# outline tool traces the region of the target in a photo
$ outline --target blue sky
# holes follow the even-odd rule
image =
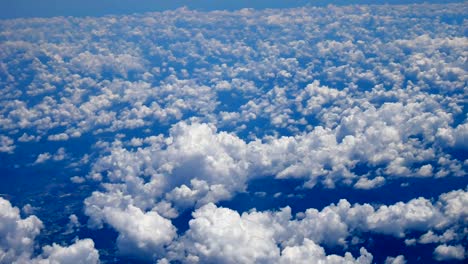
[[[172,2],[164,6],[147,2],[101,1],[73,3],[44,1],[33,6],[21,1],[1,11],[10,16],[28,16],[22,19],[0,20],[0,264],[19,263],[271,263],[275,264],[320,263],[391,264],[416,263],[465,263],[467,258],[468,180],[468,130],[466,49],[468,41],[464,22],[467,16],[467,3],[398,5],[339,5],[305,6],[297,2],[229,2],[209,1]],[[66,13],[77,17],[47,17]],[[135,13],[131,12],[163,10],[167,12]],[[191,8],[173,9],[186,4]]]
[[[374,1],[368,0],[315,0],[311,1],[303,0],[259,0],[255,1],[243,0],[234,1],[222,0],[175,0],[171,1],[157,0],[84,0],[80,1],[68,0],[44,0],[40,1],[30,0],[0,0],[0,18],[37,17],[66,16],[98,16],[112,14],[128,14],[138,12],[145,12],[169,10],[185,6],[194,9],[211,10],[226,9],[230,10],[244,8],[281,8],[296,7],[306,5],[323,6],[321,5],[334,4],[340,5],[347,4],[403,4],[428,2],[435,3],[462,2],[455,0],[379,0]]]

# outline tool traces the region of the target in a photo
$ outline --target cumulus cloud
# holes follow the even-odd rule
[[[305,239],[303,245],[299,246],[289,247],[291,246],[286,247],[282,252],[279,263],[283,264],[303,263],[303,264],[312,262],[310,261],[315,261],[319,263],[354,263],[361,264],[372,263],[373,256],[364,248],[360,248],[360,255],[356,260],[348,251],[343,257],[336,255],[326,255],[323,248],[316,244],[312,241],[308,239]]]
[[[61,263],[66,264],[95,264],[99,263],[99,255],[98,251],[94,247],[94,241],[90,239],[76,240],[71,246],[65,247],[55,244],[51,246],[47,246],[43,247],[43,253],[39,257],[32,259],[30,263],[45,264]]]
[[[183,9],[161,13],[97,18],[61,18],[1,21],[0,84],[2,91],[0,116],[0,152],[11,153],[26,143],[15,146],[15,142],[54,141],[48,143],[63,145],[92,133],[99,152],[90,153],[92,168],[87,178],[102,182],[102,188],[85,200],[85,211],[93,227],[110,226],[119,232],[117,245],[121,253],[152,259],[162,256],[166,247],[180,245],[186,262],[219,260],[223,256],[233,262],[243,258],[231,250],[240,241],[251,247],[242,248],[246,255],[261,261],[296,262],[295,255],[331,262],[371,262],[365,251],[356,259],[349,255],[328,257],[320,245],[345,245],[352,232],[373,232],[403,237],[412,231],[425,232],[420,238],[408,239],[409,243],[459,243],[462,235],[459,222],[466,218],[466,191],[455,191],[442,195],[436,203],[422,197],[390,205],[351,204],[345,200],[318,210],[312,208],[303,212],[303,219],[294,219],[286,212],[252,212],[244,215],[212,205],[246,190],[250,181],[258,177],[302,180],[306,188],[321,184],[331,188],[342,184],[365,190],[379,187],[398,177],[441,177],[466,175],[468,164],[458,152],[466,150],[467,123],[464,108],[467,76],[465,63],[467,39],[457,17],[463,17],[464,3],[435,6],[426,4],[411,6],[360,6],[204,12]],[[90,263],[94,260],[93,246],[86,240],[68,248],[55,245],[48,247],[43,258],[56,258],[76,252],[88,252]],[[179,240],[170,219],[191,208],[197,208],[190,231]],[[33,152],[37,163],[65,160],[68,155],[63,147],[56,152]],[[201,233],[204,228],[221,229],[221,223],[203,223],[207,219],[220,222],[223,218],[234,226],[231,233]],[[249,229],[255,237],[240,233],[243,227]],[[125,141],[114,133],[127,133],[129,140]],[[72,176],[71,182],[81,183],[85,178]],[[230,242],[223,247],[215,239],[225,239]],[[218,212],[219,216],[206,215],[205,211]],[[267,232],[263,238],[255,230]],[[402,261],[399,256],[387,262]],[[454,251],[441,247],[439,252]]]
[[[54,154],[50,154],[49,152],[42,153],[38,155],[34,163],[33,162],[34,165],[43,163],[49,160],[57,161],[61,161],[65,159],[67,156],[67,154],[65,148],[61,147]]]
[[[16,147],[14,144],[14,140],[8,136],[0,135],[0,152],[11,153],[9,154],[13,153],[13,152]]]
[[[260,263],[265,263],[272,262],[280,253],[276,245],[274,238],[274,230],[269,230],[270,226],[258,221],[256,215],[244,215],[241,217],[237,212],[224,208],[218,208],[211,203],[193,212],[194,219],[189,222],[190,228],[182,240],[182,247],[186,254],[188,259],[196,259],[197,262],[213,262],[242,263],[252,261]]]
[[[152,142],[147,140],[149,146],[141,147],[136,150],[128,150],[119,144],[110,147],[110,154],[101,158],[94,164],[90,175],[106,175],[109,183],[108,187],[110,191],[114,188],[130,195],[138,202],[147,207],[148,200],[164,195],[167,200],[180,208],[185,208],[228,199],[238,192],[243,191],[250,180],[259,177],[272,176],[283,179],[288,178],[303,179],[305,187],[313,187],[318,181],[331,188],[337,183],[354,184],[354,188],[365,189],[381,187],[387,180],[382,176],[370,177],[356,175],[353,170],[357,163],[364,162],[379,164],[377,172],[383,172],[387,177],[404,176],[413,173],[415,177],[427,177],[433,175],[433,165],[425,164],[411,172],[411,168],[403,158],[399,158],[395,151],[389,150],[387,146],[391,137],[399,138],[395,128],[370,128],[371,137],[376,139],[384,137],[387,143],[366,142],[370,139],[348,135],[339,142],[334,131],[320,126],[310,132],[288,137],[272,137],[260,140],[245,141],[233,133],[219,132],[213,124],[179,122],[170,129],[169,136]],[[434,158],[434,153],[430,150],[423,150],[419,153],[409,146],[408,151],[413,154],[411,162],[422,162],[427,159]],[[118,183],[124,183],[133,188],[125,188]],[[399,149],[406,148],[402,145],[395,144]],[[372,153],[369,149],[373,149],[380,154]],[[380,143],[381,149],[375,149]]]
[[[375,178],[370,180],[366,178],[361,178],[355,183],[354,187],[358,189],[371,189],[382,186],[385,182],[385,178],[381,177],[383,176],[379,176]]]
[[[86,206],[85,212],[91,217],[90,224],[96,227],[105,223],[109,225],[119,232],[119,236],[117,239],[117,245],[120,253],[126,255],[131,255],[139,258],[150,259],[162,254],[165,246],[172,242],[176,235],[176,230],[171,221],[161,216],[155,211],[144,212],[139,208],[132,205],[130,196],[120,197],[117,195],[112,196],[98,193],[95,193],[85,201]]]
[[[49,141],[65,141],[69,139],[69,136],[65,133],[61,133],[59,134],[49,135],[48,138]]]
[[[454,246],[444,244],[436,247],[434,251],[434,258],[439,261],[457,260],[461,260],[465,259],[465,250],[463,246],[462,245],[458,245]]]
[[[32,215],[25,218],[21,218],[19,209],[11,205],[10,202],[0,197],[0,263],[36,263],[40,264],[59,263],[99,263],[99,256],[98,252],[94,247],[94,242],[90,239],[77,240],[72,245],[65,247],[55,244],[51,246],[44,246],[41,255],[36,257],[33,256],[35,245],[35,239],[39,234],[44,225],[36,216]]]
[[[316,257],[325,261],[339,260],[343,257],[326,255],[320,245],[347,247],[351,237],[364,233],[372,233],[385,234],[403,238],[415,231],[428,231],[419,239],[422,244],[432,232],[457,233],[462,232],[466,211],[466,191],[458,190],[441,195],[436,203],[424,198],[413,199],[406,203],[400,202],[390,205],[373,206],[369,204],[350,204],[346,199],[319,210],[311,208],[295,218],[291,215],[291,209],[286,207],[278,211],[268,211],[258,212],[254,210],[240,214],[236,211],[209,203],[195,210],[189,223],[189,228],[182,236],[177,237],[170,220],[153,211],[144,212],[132,205],[131,196],[119,197],[96,193],[86,200],[86,211],[95,225],[107,223],[119,232],[117,244],[121,253],[148,259],[164,258],[168,260],[180,260],[187,263],[198,262],[214,262],[239,263],[253,259],[257,262],[274,263],[294,263],[294,253],[312,258]],[[370,263],[373,258],[363,249],[359,258],[355,259],[348,253],[343,258],[358,263]],[[404,263],[404,256],[387,260],[397,263]],[[453,242],[461,241],[462,237],[450,237]],[[95,204],[100,202],[101,209]],[[443,242],[439,240],[433,242]]]
[[[22,133],[24,134],[20,137],[18,139],[19,142],[24,142],[39,141],[41,137],[39,136],[29,135],[26,133]]]
[[[405,264],[406,262],[405,257],[402,255],[400,255],[396,257],[387,257],[385,261],[385,264]]]
[[[40,231],[43,227],[42,222],[37,217],[33,215],[23,219],[20,216],[20,212],[18,208],[12,206],[10,202],[0,197],[0,263],[11,263],[16,260],[22,258],[29,258],[33,251],[34,247],[34,240],[37,235],[39,235]]]
[[[43,163],[51,158],[51,157],[50,153],[46,152],[44,153],[42,153],[38,155],[34,163],[34,164],[38,164]]]
[[[308,263],[312,261],[318,261],[322,263],[372,263],[372,255],[362,248],[360,252],[361,256],[356,259],[348,252],[344,257],[333,255],[326,255],[324,249],[313,241],[306,238],[301,242],[285,246],[281,248],[277,245],[283,243],[288,230],[286,225],[290,216],[290,209],[286,208],[280,212],[274,213],[251,212],[240,215],[236,212],[226,208],[220,208],[210,203],[200,208],[193,213],[194,218],[189,223],[190,228],[180,240],[172,246],[172,257],[177,259],[183,256],[182,261],[188,263],[220,262],[225,263],[245,263],[253,261],[257,263]]]

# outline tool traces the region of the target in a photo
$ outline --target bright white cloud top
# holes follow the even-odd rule
[[[158,13],[83,18],[65,17],[30,19],[0,20],[0,171],[7,175],[46,171],[51,180],[28,177],[34,191],[23,187],[0,189],[11,202],[0,197],[0,263],[106,263],[139,261],[145,263],[309,263],[408,263],[416,259],[401,248],[423,253],[424,261],[463,262],[467,256],[468,200],[467,177],[468,166],[467,71],[466,3],[446,4],[305,7],[301,8],[200,12],[184,8]],[[337,190],[333,201],[316,209],[308,199],[321,200],[320,193]],[[388,254],[375,249],[378,239],[391,241]],[[389,189],[387,200],[374,201],[375,189]],[[246,209],[237,203],[242,195],[249,195],[253,205]],[[50,196],[64,210],[54,219]],[[288,206],[272,204],[265,211],[262,196]],[[7,186],[19,186],[19,180],[10,178],[0,179]],[[269,184],[285,184],[274,195],[269,193]],[[411,197],[398,197],[405,188],[414,188]],[[355,202],[346,192],[358,193],[361,202]],[[98,239],[103,234],[113,239],[107,244]],[[453,185],[437,186],[443,179]],[[10,204],[25,208],[23,214]],[[292,191],[286,186],[292,182],[296,185]],[[253,183],[266,182],[262,189]]]

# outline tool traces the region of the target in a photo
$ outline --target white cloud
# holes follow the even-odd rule
[[[385,264],[405,264],[406,262],[405,257],[402,255],[400,255],[396,257],[387,257],[385,261]]]
[[[451,229],[447,229],[443,234],[439,235],[438,235],[431,230],[424,234],[419,238],[418,242],[422,244],[437,243],[444,243],[457,239],[459,239],[459,235],[453,230]]]
[[[437,136],[447,144],[448,146],[453,147],[457,149],[467,149],[468,147],[468,123],[464,123],[459,125],[455,128],[440,128],[437,132]]]
[[[373,256],[364,248],[361,248],[360,251],[361,256],[356,259],[349,253],[347,252],[344,257],[336,255],[326,255],[324,249],[312,241],[308,239],[304,239],[303,245],[290,247],[291,246],[286,247],[282,252],[279,262],[281,264],[304,264],[313,262],[318,263],[330,264],[335,263],[349,263],[364,264],[368,264],[372,263]]]
[[[34,163],[35,164],[40,164],[45,162],[50,159],[51,159],[52,155],[51,157],[50,153],[46,152],[44,153],[42,153],[38,155]]]
[[[20,137],[18,139],[19,142],[27,142],[36,141],[36,142],[40,140],[41,137],[39,136],[29,135],[26,133],[22,133],[24,134]]]
[[[434,258],[439,261],[457,260],[461,260],[465,259],[465,250],[463,246],[461,245],[452,246],[443,244],[436,247],[434,251]]]
[[[355,188],[360,189],[371,189],[376,188],[382,186],[385,182],[385,178],[381,177],[383,176],[379,176],[372,179],[364,178],[364,177],[359,179],[354,186]]]
[[[261,212],[254,212],[239,214],[233,210],[218,207],[210,203],[196,210],[193,214],[194,219],[189,222],[190,228],[177,244],[172,245],[173,253],[168,255],[177,259],[184,255],[183,262],[190,263],[220,262],[225,263],[245,263],[253,261],[257,263],[308,263],[313,260],[322,263],[371,263],[373,257],[362,247],[361,256],[355,260],[349,252],[343,257],[332,255],[327,256],[323,248],[307,238],[297,244],[290,244],[281,249],[276,245],[283,243],[288,232],[299,232],[286,226],[291,216],[288,207],[277,213]]]
[[[32,259],[30,263],[45,264],[53,264],[57,263],[64,264],[95,264],[99,263],[99,255],[98,251],[94,248],[94,244],[93,240],[89,239],[84,239],[82,240],[78,240],[73,244],[67,247],[60,246],[54,243],[52,246],[47,246],[43,247],[43,253],[38,258]]]
[[[42,153],[38,155],[34,163],[33,162],[34,165],[43,163],[49,160],[57,161],[61,161],[68,157],[65,148],[61,147],[54,154],[50,154],[49,152]]]
[[[85,182],[85,178],[80,176],[72,176],[70,179],[73,183],[80,184],[84,182]]]
[[[182,239],[182,247],[188,259],[197,259],[197,261],[202,263],[209,262],[242,263],[253,261],[259,263],[266,263],[274,261],[280,254],[274,239],[274,230],[270,229],[272,226],[265,225],[258,221],[255,214],[251,215],[246,214],[241,217],[237,212],[224,208],[218,208],[213,204],[207,204],[193,213],[194,219],[189,222],[190,229]]]
[[[49,135],[48,138],[49,141],[65,141],[69,139],[69,136],[65,133],[61,133],[59,134]]]
[[[90,239],[77,240],[75,243],[67,247],[60,246],[54,243],[52,246],[44,246],[41,255],[33,258],[33,252],[35,248],[35,238],[39,235],[40,231],[43,227],[43,223],[36,216],[32,215],[22,219],[18,208],[12,206],[10,202],[0,197],[0,263],[13,263],[24,264],[28,263],[47,264],[61,263],[65,264],[80,263],[99,263],[99,256],[98,252],[94,247],[94,242]],[[71,216],[70,220],[76,224],[75,218]]]
[[[81,225],[78,218],[75,214],[71,214],[69,217],[69,221],[66,227],[67,228],[64,234],[70,234],[74,232],[78,229],[79,229]]]
[[[176,230],[170,221],[162,217],[156,212],[151,211],[146,213],[135,207],[130,206],[124,211],[104,208],[104,213],[108,223],[119,232],[119,236],[117,239],[117,246],[121,254],[125,255],[129,255],[144,259],[153,258],[156,256],[161,255],[164,251],[164,246],[170,244],[176,235]]]
[[[14,140],[8,136],[0,135],[0,152],[2,152],[9,153],[9,154],[13,153],[13,152],[16,147],[14,144]]]
[[[20,258],[29,258],[33,252],[34,246],[34,240],[37,235],[39,235],[40,231],[43,227],[42,222],[37,217],[33,215],[23,219],[20,216],[20,212],[18,208],[12,206],[10,202],[0,197],[0,263],[11,263]]]
[[[0,136],[0,152],[12,153],[15,149],[13,137],[20,142],[38,141],[42,137],[54,142],[95,134],[104,156],[99,157],[88,177],[103,182],[101,189],[86,200],[86,209],[91,225],[109,224],[119,232],[119,247],[122,253],[129,252],[153,258],[176,238],[170,219],[181,211],[228,199],[245,190],[251,180],[257,177],[293,178],[302,180],[307,188],[319,183],[328,187],[343,184],[361,189],[377,188],[396,177],[441,177],[466,175],[468,163],[453,155],[453,150],[466,150],[467,124],[463,106],[467,76],[465,63],[467,38],[463,34],[463,24],[449,23],[432,17],[463,16],[464,4],[439,6],[433,5],[305,8],[282,10],[244,10],[232,12],[200,12],[183,9],[174,12],[102,18],[79,18],[70,23],[67,18],[31,20],[0,21],[4,41],[1,45],[0,82],[3,100],[0,106],[0,129],[9,136]],[[442,195],[436,203],[420,198],[387,206],[353,205],[344,200],[321,210],[308,209],[300,219],[277,220],[284,229],[294,227],[302,232],[291,232],[291,238],[273,238],[285,242],[274,254],[310,254],[323,261],[342,261],[342,257],[327,257],[319,243],[346,245],[350,233],[368,231],[403,237],[412,229],[425,232],[416,242],[423,243],[441,243],[459,241],[461,230],[458,221],[467,217],[465,190]],[[36,163],[65,160],[68,154],[62,148],[56,153],[33,153]],[[126,132],[134,137],[127,141],[116,140],[112,145],[106,133]],[[170,134],[145,137],[138,133],[171,126]],[[156,239],[137,229],[139,225],[161,232],[160,239]],[[194,257],[216,258],[216,251],[198,255],[200,249],[193,249]],[[268,253],[260,248],[253,256],[269,259]],[[217,208],[242,224],[244,218]],[[264,228],[267,224],[256,222],[253,229]],[[241,258],[226,251],[221,252],[233,259]],[[133,224],[128,220],[136,216],[142,221]],[[82,177],[71,177],[72,182],[83,182]],[[245,215],[267,217],[265,212]],[[231,239],[245,239],[240,235],[232,234]]]
[[[128,255],[144,259],[151,259],[162,254],[164,247],[171,243],[176,235],[176,230],[171,221],[161,216],[155,211],[143,211],[139,208],[132,205],[131,197],[127,196],[122,196],[122,194],[105,194],[94,192],[92,196],[85,200],[86,207],[84,212],[91,217],[89,224],[93,227],[98,227],[104,223],[108,224],[120,233],[117,239],[117,246],[121,254]]]
[[[253,259],[257,262],[278,262],[293,263],[299,260],[300,256],[321,259],[325,261],[340,260],[339,256],[325,256],[323,249],[318,245],[323,244],[330,246],[339,245],[345,247],[353,234],[361,234],[365,232],[388,234],[399,237],[405,237],[406,232],[429,230],[446,230],[447,234],[463,220],[463,212],[454,218],[441,206],[440,202],[433,203],[423,198],[418,198],[405,203],[400,202],[389,206],[382,205],[375,208],[368,204],[356,204],[351,206],[346,200],[342,200],[337,204],[332,204],[319,211],[315,209],[307,209],[300,218],[293,219],[291,215],[291,209],[287,207],[277,212],[259,212],[253,211],[240,214],[230,209],[216,206],[210,203],[196,210],[193,214],[193,218],[189,223],[190,228],[179,240],[171,244],[169,257],[177,259],[184,255],[183,262],[205,262],[222,261],[228,263],[244,262],[244,258]],[[356,263],[370,263],[372,259],[368,253],[363,249]],[[402,255],[392,258],[388,258],[386,263],[405,263],[405,259]],[[438,201],[454,194],[466,194],[463,190],[442,195]],[[353,260],[351,256],[347,254],[344,259]],[[448,203],[457,203],[452,200]]]

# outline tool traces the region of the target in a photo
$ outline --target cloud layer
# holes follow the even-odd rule
[[[389,204],[375,204],[373,200],[358,205],[336,196],[336,202],[321,208],[311,208],[293,215],[290,207],[260,211],[253,209],[243,213],[218,205],[250,190],[249,185],[256,180],[297,180],[303,188],[354,188],[365,192],[402,179],[417,178],[429,181],[450,176],[464,182],[468,168],[467,153],[468,149],[466,37],[463,19],[466,15],[466,3],[440,5],[360,6],[337,6],[278,9],[201,12],[183,8],[167,12],[102,17],[1,20],[0,28],[0,169],[44,168],[57,161],[70,179],[66,184],[93,186],[93,193],[83,202],[89,230],[110,227],[117,232],[115,247],[119,256],[137,258],[143,261],[198,263],[245,263],[251,260],[261,263],[297,263],[310,259],[331,263],[372,263],[374,256],[363,246],[362,239],[375,234],[393,236],[411,246],[422,244],[434,246],[433,258],[437,260],[464,260],[468,201],[466,185],[432,199],[417,192],[410,200]],[[97,263],[100,257],[91,239],[78,239],[68,246],[62,240],[49,246],[37,245],[35,239],[46,226],[35,216],[21,217],[19,210],[0,197],[0,262],[75,263]],[[177,221],[192,212],[187,231],[178,230]],[[406,256],[396,254],[385,259],[385,263],[405,263]],[[330,247],[341,248],[342,254],[329,254]],[[70,217],[70,233],[78,216]],[[33,253],[42,246],[42,254]]]

